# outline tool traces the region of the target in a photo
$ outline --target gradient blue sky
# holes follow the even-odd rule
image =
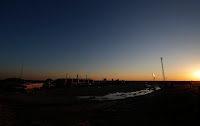
[[[29,1],[5,1],[0,3],[0,43],[1,47],[0,52],[0,79],[11,77],[19,77],[22,62],[24,64],[23,75],[23,79],[29,79],[64,78],[67,72],[69,77],[75,77],[78,72],[80,77],[85,78],[86,72],[89,78],[100,80],[104,78],[110,79],[139,80],[152,80],[152,73],[154,72],[157,80],[162,80],[162,74],[160,60],[161,55],[164,59],[165,74],[168,80],[198,80],[193,73],[200,70],[200,1],[198,0],[131,0],[89,0],[51,1],[37,0]]]

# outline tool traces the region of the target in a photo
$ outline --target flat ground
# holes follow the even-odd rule
[[[197,88],[198,84],[196,84],[192,87],[189,85],[184,83],[169,87],[164,87],[160,90],[148,95],[125,99],[121,100],[111,101],[93,101],[89,100],[77,99],[76,96],[89,95],[102,95],[106,94],[110,92],[123,91],[131,91],[138,90],[144,87],[144,84],[139,84],[139,86],[136,84],[123,86],[121,85],[116,86],[110,85],[99,86],[89,87],[81,87],[62,89],[56,89],[54,94],[47,96],[41,96],[36,93],[35,96],[26,95],[22,94],[2,94],[0,98],[1,99],[0,106],[0,124],[5,125],[36,126],[52,126],[56,125],[63,126],[91,125],[89,126],[116,125],[164,125],[168,126],[187,125],[194,125],[198,124],[198,120],[200,116],[199,105],[199,94]]]

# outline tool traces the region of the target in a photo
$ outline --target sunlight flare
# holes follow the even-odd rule
[[[199,72],[195,72],[194,74],[196,77],[200,77],[200,70]]]

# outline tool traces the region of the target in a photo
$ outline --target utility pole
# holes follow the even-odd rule
[[[163,58],[161,56],[160,60],[161,58],[161,63],[163,76],[163,80],[165,81],[164,69],[163,64]]]

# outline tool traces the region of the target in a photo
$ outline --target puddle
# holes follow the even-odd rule
[[[154,92],[154,90],[159,90],[161,89],[160,87],[156,86],[155,85],[154,89],[146,88],[147,89],[131,92],[122,92],[110,93],[106,95],[102,96],[79,96],[78,98],[88,99],[101,101],[110,100],[116,100],[128,98],[133,97],[145,95],[150,93]]]

